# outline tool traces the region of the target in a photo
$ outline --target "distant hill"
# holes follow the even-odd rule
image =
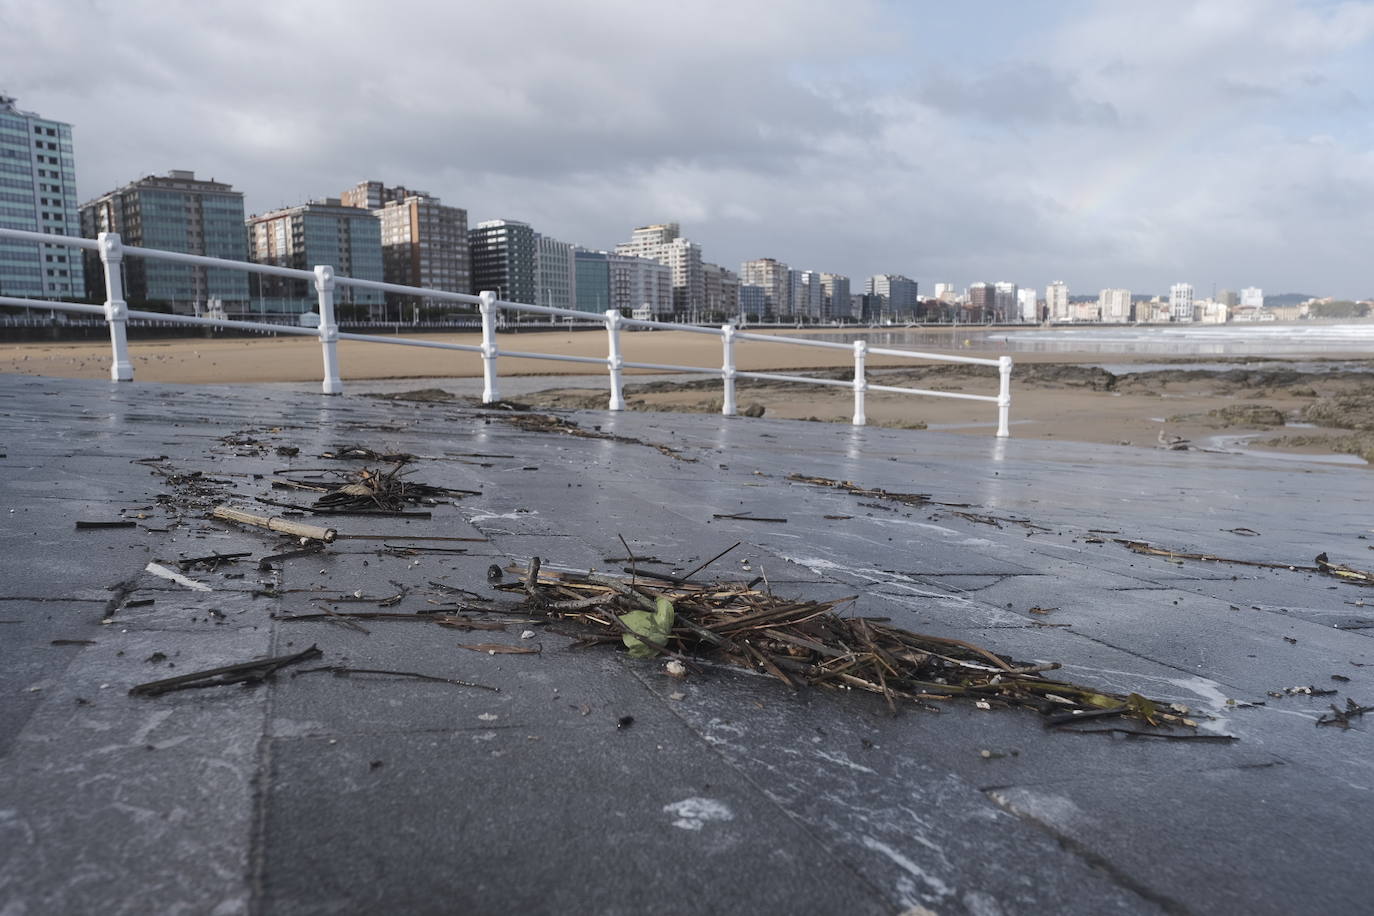
[[[1315,297],[1313,295],[1304,293],[1287,293],[1271,296],[1267,294],[1264,298],[1264,303],[1266,307],[1272,307],[1295,306]]]

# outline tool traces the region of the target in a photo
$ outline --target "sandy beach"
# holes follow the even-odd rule
[[[1271,450],[1283,455],[1332,455],[1343,461],[1374,460],[1373,363],[1358,353],[1326,354],[1329,372],[1297,372],[1272,359],[1256,370],[1241,360],[1207,360],[1208,368],[1188,369],[1201,359],[1084,351],[1071,353],[1015,353],[1011,433],[1016,436],[1159,448],[1161,437],[1182,437],[1198,448]],[[320,379],[320,346],[313,338],[220,339],[202,337],[130,343],[137,380],[177,383],[313,383]],[[481,376],[480,358],[474,353],[343,341],[338,348],[342,374],[351,392],[367,391],[366,380],[461,379]],[[871,425],[941,429],[987,436],[995,426],[996,406],[968,400],[869,393],[867,417]],[[0,372],[75,378],[108,378],[109,344],[80,342],[0,344]],[[771,417],[848,422],[853,414],[853,393],[841,388],[741,381],[739,407],[757,403]],[[975,394],[996,394],[995,368],[872,357],[868,363],[875,383]],[[594,365],[502,357],[501,375],[550,376],[548,389],[519,399],[545,407],[605,407],[605,391],[585,387],[605,371]],[[719,338],[680,332],[641,332],[622,335],[626,361],[715,367],[721,361]],[[739,369],[756,371],[825,370],[835,378],[846,378],[853,359],[844,351],[742,342],[735,349]],[[646,383],[627,370],[626,396],[631,409],[707,411],[719,409],[720,381],[709,377],[686,384]],[[600,332],[554,332],[502,336],[502,348],[604,358],[607,338]],[[1001,355],[998,338],[980,335],[963,338],[951,333],[943,352],[990,357]],[[428,340],[478,345],[479,334],[429,335]],[[1130,363],[1171,363],[1169,368],[1130,373]],[[580,376],[579,387],[567,387],[566,376]],[[1093,367],[1108,363],[1118,368],[1115,374]]]

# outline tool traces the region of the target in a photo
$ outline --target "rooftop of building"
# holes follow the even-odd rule
[[[325,198],[308,201],[302,204],[284,207],[261,214],[252,214],[247,217],[247,222],[263,221],[311,212],[328,212],[334,215],[352,218],[375,220],[373,213],[365,208],[345,206],[339,198]]]
[[[505,219],[492,219],[478,222],[471,228],[475,230],[501,228],[511,226],[529,228],[530,224],[524,221]]]
[[[0,112],[17,115],[21,117],[39,120],[54,124],[70,127],[69,123],[45,117],[35,112],[25,110],[18,108],[18,98],[0,91]]]
[[[1369,726],[1314,727],[1331,705],[1372,702],[1369,589],[1308,570],[1316,554],[1366,568],[1372,497],[1366,469],[1215,455],[694,414],[578,412],[518,425],[522,412],[425,394],[410,400],[320,396],[280,386],[196,387],[0,376],[4,573],[0,607],[0,835],[0,883],[14,912],[411,912],[1278,913],[1364,911],[1374,755]],[[430,623],[427,612],[492,595],[488,571],[540,557],[547,566],[621,573],[627,554],[655,574],[684,574],[740,542],[693,580],[747,582],[799,601],[856,597],[849,611],[1034,662],[1062,661],[1065,679],[1188,706],[1206,741],[1134,737],[1144,726],[1106,717],[1066,734],[1030,711],[940,699],[932,711],[855,691],[789,690],[775,678],[705,661],[682,681],[611,646],[576,648],[574,630],[521,616],[456,610],[455,629]],[[208,517],[218,503],[278,514],[319,494],[272,484],[323,485],[366,467],[385,472],[397,452],[412,455],[410,482],[464,490],[409,517],[317,516],[343,535],[321,552],[258,562],[301,546],[285,537]],[[317,646],[324,656],[261,683],[131,697],[131,685]],[[1115,539],[1151,543],[1163,553],[1137,553]],[[414,672],[448,682],[363,672]]]
[[[148,175],[91,199],[81,206],[85,207],[105,199],[143,189],[178,190],[206,193],[224,194],[242,198],[242,192],[234,190],[231,184],[217,181],[213,177],[209,179],[196,179],[194,171],[189,170],[172,170],[163,175]]]

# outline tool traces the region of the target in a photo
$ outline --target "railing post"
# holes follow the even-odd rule
[[[612,411],[621,411],[626,408],[623,396],[622,379],[623,358],[620,346],[620,334],[622,315],[618,309],[608,309],[605,313],[609,347],[607,360],[610,383],[610,395],[608,409]]]
[[[736,329],[733,325],[726,324],[722,326],[723,362],[722,371],[723,385],[722,414],[726,416],[736,416],[736,366],[734,356],[734,340]]]
[[[335,313],[334,300],[335,279],[332,265],[316,265],[314,269],[320,323],[318,331],[322,349],[323,369],[322,393],[329,395],[341,394],[343,388],[338,368],[337,347],[339,331]]]
[[[1010,383],[1013,361],[1011,357],[1006,355],[999,357],[998,364],[1000,379],[999,393],[997,402],[999,415],[997,437],[1004,438],[1009,437],[1009,413],[1011,400],[1010,389]]]
[[[867,388],[865,369],[867,342],[863,340],[857,340],[853,342],[855,368],[853,385],[854,395],[854,408],[853,425],[861,426],[866,425],[865,402],[865,395]]]
[[[98,236],[99,254],[103,265],[107,295],[104,305],[106,319],[109,326],[113,355],[110,378],[115,381],[128,381],[133,379],[133,367],[129,358],[127,342],[127,326],[128,308],[124,297],[121,267],[123,257],[122,242],[118,233],[102,232]]]
[[[484,377],[484,385],[482,399],[483,403],[492,403],[499,400],[497,365],[498,350],[496,340],[496,326],[499,315],[496,292],[488,290],[480,293],[480,308],[482,323],[482,353]]]

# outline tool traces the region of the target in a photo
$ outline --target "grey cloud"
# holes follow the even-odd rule
[[[634,224],[674,219],[720,264],[769,254],[796,266],[850,274],[901,271],[923,282],[1009,279],[1034,286],[1062,276],[1077,290],[1119,284],[1146,291],[1186,277],[1366,293],[1358,206],[1367,212],[1368,155],[1344,138],[1321,146],[1283,141],[1297,116],[1304,132],[1346,137],[1352,129],[1330,100],[1362,104],[1363,83],[1349,76],[1368,44],[1346,47],[1324,33],[1310,42],[1323,56],[1296,64],[1254,34],[1269,15],[1306,5],[1263,0],[1263,16],[1235,6],[1238,25],[1179,34],[1170,13],[1112,3],[1072,5],[1081,15],[1048,22],[984,62],[953,54],[958,64],[911,84],[911,59],[924,37],[893,28],[881,3],[820,0],[700,0],[688,6],[649,6],[635,0],[517,0],[442,4],[392,0],[382,12],[357,0],[203,0],[193,7],[142,0],[0,0],[0,50],[8,89],[27,107],[76,123],[79,185],[87,197],[146,173],[186,167],[236,184],[256,210],[328,195],[369,177],[424,188],[480,218],[516,217],[567,241],[602,247],[623,239]],[[975,36],[978,16],[952,7],[941,15],[964,16]],[[1235,53],[1253,39],[1267,59]],[[1252,88],[1281,86],[1282,96],[1261,99]],[[1301,82],[1315,71],[1325,82],[1315,89]],[[1250,102],[1223,94],[1224,79]],[[1280,264],[1300,275],[1284,284]]]
[[[953,115],[977,117],[996,124],[1015,124],[1046,125],[1052,123],[1109,127],[1118,123],[1118,112],[1110,103],[1084,98],[1079,91],[1074,77],[1037,63],[1026,62],[1004,67],[995,71],[967,79],[943,74],[932,76],[917,91],[916,96],[920,101]]]

